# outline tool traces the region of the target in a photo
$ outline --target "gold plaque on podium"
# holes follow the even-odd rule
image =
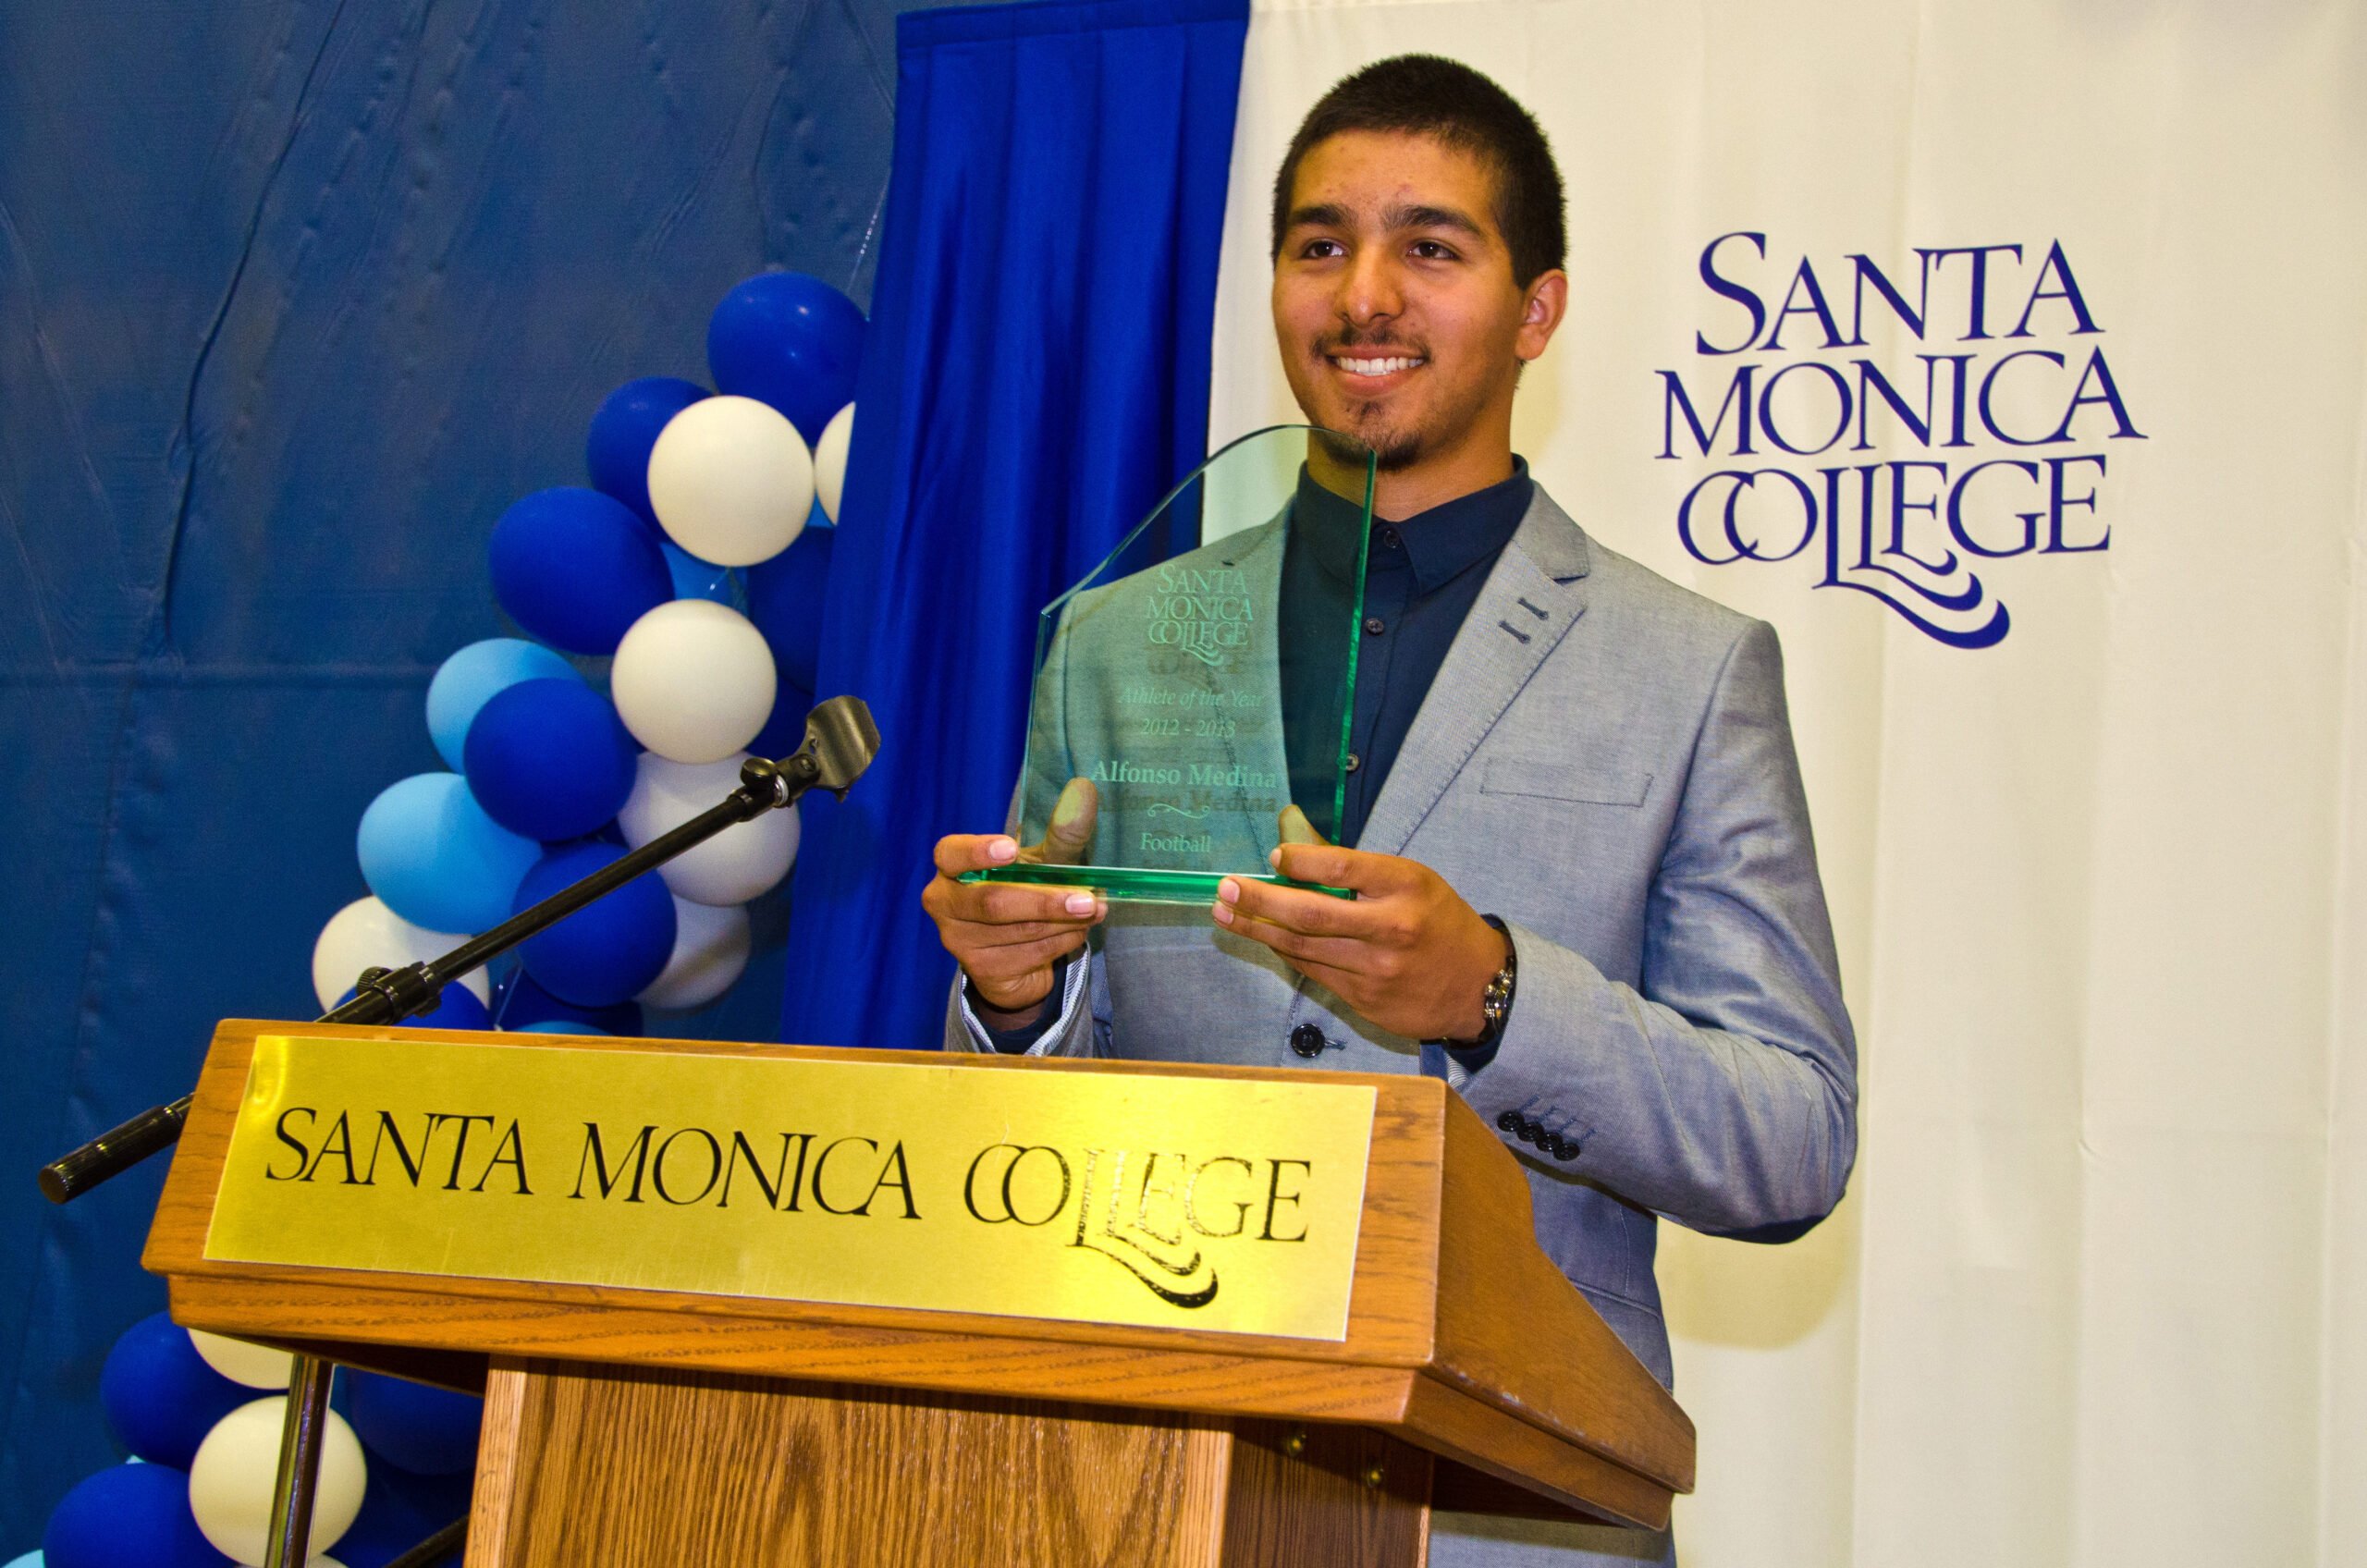
[[[205,1246],[207,1259],[574,1283],[1336,1340],[1345,1332],[1376,1094],[1367,1084],[977,1071],[963,1064],[667,1054],[266,1035],[258,1039]]]

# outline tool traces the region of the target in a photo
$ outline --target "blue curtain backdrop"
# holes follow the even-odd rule
[[[938,1043],[950,967],[917,902],[938,835],[1000,828],[1021,760],[1036,609],[1097,563],[1204,451],[1216,272],[1247,0],[1087,0],[908,14],[899,21],[897,139],[841,530],[823,631],[816,695],[853,692],[871,704],[884,738],[878,760],[843,804],[809,797],[791,921],[782,1037],[795,1041],[910,1047]]]
[[[504,506],[534,487],[582,482],[584,424],[605,393],[635,374],[705,376],[705,317],[733,282],[772,264],[811,271],[867,300],[891,143],[894,0],[715,0],[563,6],[542,0],[264,0],[230,6],[165,0],[0,0],[0,1562],[37,1545],[48,1510],[74,1481],[115,1460],[95,1400],[101,1359],[120,1330],[164,1303],[137,1263],[163,1160],[61,1210],[38,1197],[31,1172],[66,1145],[187,1087],[220,1016],[312,1016],[309,952],[322,922],[362,891],[352,844],[360,812],[385,783],[439,766],[421,717],[425,681],[451,649],[505,630],[486,587],[484,541]],[[762,1038],[778,1023],[781,910],[758,908],[771,956],[690,1033]]]

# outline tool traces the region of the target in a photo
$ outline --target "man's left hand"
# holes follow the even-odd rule
[[[1354,890],[1355,900],[1230,877],[1222,881],[1213,916],[1220,925],[1272,949],[1304,974],[1326,986],[1366,1020],[1400,1036],[1419,1040],[1476,1038],[1485,1026],[1481,1003],[1488,983],[1505,961],[1505,939],[1435,871],[1411,859],[1345,849],[1319,841],[1293,807],[1284,817],[1286,840],[1271,857],[1275,869],[1289,878]]]

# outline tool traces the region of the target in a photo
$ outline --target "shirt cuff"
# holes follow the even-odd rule
[[[1069,1015],[1083,986],[1086,965],[1073,961],[1073,955],[1064,955],[1054,961],[1052,986],[1047,1000],[1055,1000],[1058,1005],[1047,1008],[1036,1021],[1009,1029],[996,1029],[984,1023],[975,1008],[976,998],[965,974],[960,988],[960,1008],[965,1025],[981,1047],[1000,1054],[1040,1056],[1047,1050]]]
[[[1501,1031],[1496,1038],[1484,1045],[1464,1047],[1450,1046],[1442,1047],[1450,1063],[1449,1079],[1451,1086],[1460,1089],[1464,1084],[1489,1065],[1495,1058],[1501,1047]]]

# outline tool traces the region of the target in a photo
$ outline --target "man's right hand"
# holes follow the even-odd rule
[[[1051,996],[1053,962],[1083,948],[1089,927],[1107,914],[1106,901],[1091,890],[959,881],[963,873],[1015,863],[1078,864],[1093,838],[1098,797],[1091,781],[1078,777],[1063,787],[1042,843],[1023,848],[1009,835],[954,835],[940,839],[934,849],[935,876],[923,892],[923,907],[937,924],[942,943],[959,962],[980,1003],[981,1021],[997,1029],[1015,1028],[1036,1021]]]

